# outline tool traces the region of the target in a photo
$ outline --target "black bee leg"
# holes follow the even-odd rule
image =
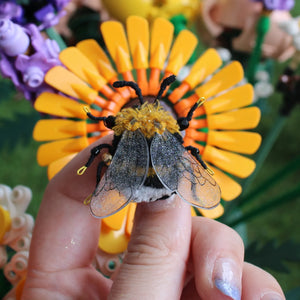
[[[191,154],[197,159],[197,160],[202,166],[206,171],[208,168],[204,161],[201,158],[199,153],[199,149],[196,148],[192,146],[188,146],[184,148],[192,153]]]
[[[107,149],[111,149],[113,147],[109,144],[101,144],[91,149],[91,154],[89,159],[86,165],[84,166],[89,167],[91,165],[96,156],[100,154],[101,150],[107,148]]]
[[[101,172],[103,167],[107,165],[106,164],[104,161],[101,161],[98,165],[97,169],[96,180],[96,188],[99,183],[101,179]]]
[[[86,164],[77,170],[77,174],[81,176],[92,163],[97,155],[100,154],[101,150],[105,148],[111,149],[113,147],[109,144],[101,144],[91,149],[91,154]]]
[[[190,122],[195,111],[195,110],[205,102],[205,100],[202,96],[190,109],[189,112],[188,112],[186,117],[179,118],[177,121],[178,124],[180,128],[180,131],[182,131],[188,128],[189,126],[189,122]]]

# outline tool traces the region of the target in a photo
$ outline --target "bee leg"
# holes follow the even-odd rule
[[[98,165],[97,169],[96,180],[96,188],[99,183],[101,179],[101,172],[103,167],[107,165],[106,164],[104,161],[101,161]]]
[[[208,168],[204,161],[201,158],[199,153],[199,149],[196,148],[192,146],[188,146],[184,148],[192,153],[191,154],[197,159],[197,160],[202,166],[206,171]]]
[[[194,112],[198,107],[199,105],[197,101],[191,108],[188,113],[186,117],[179,118],[177,121],[178,124],[180,128],[180,131],[182,131],[188,128],[189,127],[189,123],[191,120]]]
[[[91,153],[89,158],[86,164],[77,170],[77,174],[81,176],[92,163],[97,155],[100,154],[101,150],[105,148],[112,149],[112,146],[109,144],[101,144],[91,149]]]
[[[180,128],[180,131],[182,131],[188,128],[189,127],[189,123],[191,120],[196,109],[200,106],[205,102],[205,98],[203,97],[201,97],[190,109],[186,116],[178,119],[177,122]]]
[[[101,144],[91,149],[91,154],[89,159],[85,166],[88,167],[91,165],[96,156],[100,154],[101,150],[107,148],[107,149],[111,149],[113,147],[109,144]]]

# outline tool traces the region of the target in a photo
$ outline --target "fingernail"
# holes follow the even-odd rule
[[[216,287],[220,292],[234,300],[241,300],[241,276],[240,271],[234,261],[230,259],[224,258],[220,258],[216,260],[213,273],[213,277],[214,283]]]
[[[262,300],[283,300],[283,299],[280,295],[276,293],[270,292],[271,293],[264,294],[261,299]]]

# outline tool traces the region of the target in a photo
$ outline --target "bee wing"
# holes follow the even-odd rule
[[[134,195],[134,192],[139,189],[144,182],[148,173],[149,159],[149,154],[147,141],[140,131],[125,131],[122,136],[112,160],[109,166],[95,190],[92,196],[90,206],[93,215],[100,218],[107,217],[119,211],[128,204]]]
[[[182,145],[174,135],[166,131],[162,135],[156,134],[153,139],[150,148],[150,153],[153,167],[158,177],[164,186],[170,190],[175,192],[184,200],[194,206],[207,209],[215,207],[220,201],[220,188],[216,182],[205,170],[201,165]]]

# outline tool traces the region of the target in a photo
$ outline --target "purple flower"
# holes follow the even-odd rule
[[[42,24],[39,26],[39,30],[43,30],[50,27],[57,25],[59,21],[60,17],[61,17],[66,14],[65,13],[64,11],[59,11],[58,14],[55,10],[54,6],[50,4],[47,5],[43,7],[34,14],[35,18]]]
[[[4,77],[11,79],[14,85],[18,88],[20,85],[21,84],[19,79],[18,76],[16,69],[14,68],[13,61],[10,57],[6,57],[8,56],[2,54],[1,56],[0,65],[0,69],[1,73],[3,76]]]
[[[55,59],[58,64],[60,64],[58,57],[60,50],[58,45],[56,41],[48,39],[45,40],[43,36],[41,34],[36,26],[32,24],[30,24],[26,29],[31,38],[31,45],[36,52],[40,52],[44,54],[47,58]]]
[[[10,19],[16,23],[25,26],[32,23],[38,26],[39,30],[43,30],[52,26],[56,25],[59,21],[60,17],[61,17],[66,13],[62,10],[70,0],[65,0],[53,1],[55,0],[47,1],[29,1],[28,4],[23,4],[19,5],[14,2],[16,1],[5,1],[0,4],[0,17],[3,18]]]
[[[54,66],[61,64],[58,57],[59,53],[59,47],[54,40],[44,39],[37,27],[33,24],[23,27],[7,19],[0,19],[0,52],[1,56],[0,65],[0,69],[4,77],[10,78],[13,82],[17,89],[23,93],[26,99],[34,101],[41,92],[52,90],[44,81],[45,73]]]
[[[71,1],[69,0],[59,0],[55,1],[51,1],[54,2],[58,10],[60,10],[64,8],[68,3],[69,2]]]
[[[19,54],[24,53],[27,49],[29,45],[30,42],[29,37],[25,32],[24,28],[23,28],[17,24],[14,23],[8,19],[0,19],[0,50],[2,50],[6,55],[11,56],[15,56]]]
[[[21,6],[16,4],[17,3],[9,2],[4,2],[0,4],[0,18],[7,18],[12,20],[17,23],[21,21],[22,17],[23,11]]]
[[[251,0],[254,2],[259,2],[263,3],[265,8],[268,10],[287,10],[287,11],[291,10],[294,6],[295,3],[294,0]]]

